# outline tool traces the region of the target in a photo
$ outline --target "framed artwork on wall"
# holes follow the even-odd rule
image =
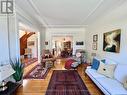
[[[93,42],[97,42],[98,40],[98,35],[96,34],[97,35],[93,35]]]
[[[116,29],[118,30],[114,30],[103,34],[103,50],[107,52],[111,52],[118,53],[120,52],[120,43],[121,33],[121,29]]]
[[[82,41],[78,42],[77,40],[76,45],[84,45],[84,42]]]
[[[31,41],[27,42],[27,45],[30,46],[34,46],[35,44],[35,42],[34,41]]]
[[[97,42],[93,42],[92,46],[93,50],[97,50]]]
[[[45,45],[48,45],[48,41],[45,41]]]

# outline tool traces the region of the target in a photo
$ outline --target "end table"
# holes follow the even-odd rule
[[[9,81],[6,85],[7,87],[8,88],[4,91],[0,91],[0,95],[15,95],[15,93],[16,89],[22,84],[14,83]]]

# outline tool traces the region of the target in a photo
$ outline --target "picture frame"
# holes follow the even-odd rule
[[[45,45],[48,45],[48,41],[45,41]]]
[[[97,42],[98,40],[98,35],[96,34],[97,35],[93,35],[93,42]]]
[[[35,44],[35,42],[34,41],[31,41],[27,42],[27,45],[30,46],[34,46]]]
[[[97,42],[93,42],[92,46],[93,50],[97,50]]]
[[[121,38],[121,29],[116,29],[118,30],[114,30],[104,33],[103,36],[103,51],[107,52],[118,53],[120,52],[120,48]]]
[[[79,43],[77,40],[76,45],[84,45],[84,42],[83,41],[79,41]]]

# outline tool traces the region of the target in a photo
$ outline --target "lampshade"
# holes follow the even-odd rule
[[[81,53],[79,52],[77,53],[76,54],[77,59],[78,58],[81,57]]]
[[[15,72],[11,66],[12,65],[8,64],[6,65],[0,66],[0,82],[6,79],[11,76],[11,75],[15,73]]]

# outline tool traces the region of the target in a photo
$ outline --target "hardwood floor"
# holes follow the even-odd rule
[[[64,70],[65,59],[57,59],[55,65],[55,67],[50,70],[46,78],[41,80],[23,80],[23,86],[22,86],[17,90],[16,95],[45,95],[45,93],[49,83],[53,70]],[[91,94],[92,95],[103,95],[103,94],[96,86],[89,78],[89,77],[84,75],[84,69],[82,65],[78,67],[77,70],[80,75],[82,79],[86,85],[88,89]]]
[[[27,74],[30,70],[38,64],[38,61],[35,62],[28,66],[24,68],[24,72],[23,76]]]

